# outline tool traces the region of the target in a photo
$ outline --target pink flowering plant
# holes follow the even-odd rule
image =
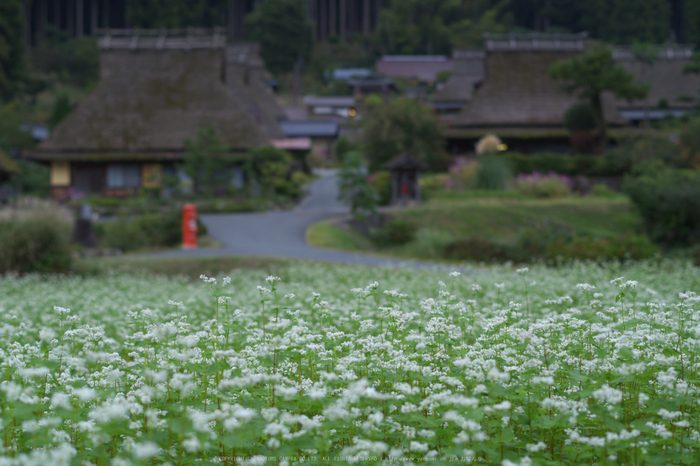
[[[542,174],[538,172],[534,172],[528,175],[524,174],[518,176],[513,183],[516,190],[528,197],[543,198],[552,198],[567,197],[571,195],[572,189],[572,184],[570,178],[565,175],[560,175],[553,172],[546,174]]]

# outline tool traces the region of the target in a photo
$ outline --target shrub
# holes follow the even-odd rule
[[[624,183],[624,190],[637,207],[643,219],[647,232],[652,240],[666,245],[687,245],[700,240],[700,172],[694,171],[673,169],[664,167],[659,161],[643,164],[635,175],[626,177]]]
[[[475,187],[478,189],[493,190],[504,190],[508,186],[511,176],[511,170],[507,162],[499,156],[491,154],[480,156],[478,163],[479,163],[476,173]]]
[[[127,252],[147,248],[164,248],[178,246],[182,240],[182,217],[179,211],[173,213],[144,215],[133,218],[123,218],[116,221],[102,224],[96,231],[100,245],[107,248],[118,249]],[[207,232],[205,225],[198,220],[198,236],[204,236]]]
[[[449,171],[451,183],[450,189],[461,190],[471,188],[475,183],[479,164],[474,160],[461,157],[454,160],[454,163],[449,167]]]
[[[697,117],[690,120],[680,134],[680,155],[689,168],[698,168],[700,165],[700,117]]]
[[[381,205],[386,205],[390,204],[392,197],[391,172],[384,170],[373,173],[368,179],[369,185],[377,192],[379,197],[378,204]]]
[[[592,186],[590,190],[589,195],[594,197],[607,198],[617,197],[621,195],[620,194],[612,190],[606,185],[602,183],[597,183]]]
[[[71,267],[71,253],[68,244],[69,226],[49,219],[33,218],[0,221],[0,273],[15,272],[22,274],[32,272],[47,273],[68,272]]]
[[[571,194],[571,187],[569,179],[564,175],[558,175],[551,172],[547,175],[543,175],[537,172],[535,172],[530,175],[520,175],[514,181],[514,188],[526,196],[540,198],[553,198],[566,197]]]
[[[489,240],[478,238],[462,238],[452,242],[445,247],[444,256],[450,259],[479,262],[504,262],[510,260],[513,254],[511,249],[506,245],[493,242]]]
[[[416,228],[414,224],[403,219],[397,218],[386,221],[381,228],[372,228],[370,231],[370,237],[376,244],[380,246],[403,245],[413,240],[416,235]]]
[[[547,249],[547,258],[554,259],[561,257],[569,259],[592,260],[614,259],[619,260],[637,260],[649,258],[658,252],[658,248],[651,243],[647,237],[636,235],[632,235],[619,238],[607,239],[583,237],[575,239],[567,243],[560,240],[550,244]]]
[[[601,155],[576,155],[543,153],[526,155],[516,152],[507,152],[500,155],[510,164],[514,174],[538,172],[543,173],[551,172],[573,176],[578,175],[593,177],[594,176],[620,176],[627,172],[631,169],[630,162],[616,152],[611,152]]]
[[[349,204],[351,212],[356,219],[361,219],[375,214],[379,196],[375,190],[370,186],[367,180],[367,172],[363,156],[360,152],[354,151],[346,153],[342,161],[341,168],[338,174],[339,200]]]
[[[687,153],[687,159],[684,155],[683,147],[669,140],[669,137],[661,133],[645,133],[645,134],[622,141],[620,145],[610,151],[610,155],[616,158],[618,162],[623,168],[625,172],[631,172],[635,166],[645,161],[657,160],[666,165],[677,168],[690,168],[694,167],[691,154]]]
[[[421,190],[421,195],[424,201],[430,199],[434,193],[441,192],[451,188],[452,186],[452,182],[451,177],[447,174],[435,174],[433,175],[427,175],[420,178],[419,182]]]

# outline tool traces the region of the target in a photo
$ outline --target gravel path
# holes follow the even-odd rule
[[[337,201],[338,193],[336,174],[331,170],[319,170],[320,178],[309,186],[309,195],[294,210],[227,214],[205,214],[200,217],[208,230],[208,236],[224,245],[224,248],[169,251],[131,257],[205,257],[228,256],[262,256],[303,259],[335,263],[352,264],[372,266],[397,266],[417,268],[446,268],[440,265],[422,262],[383,258],[363,254],[321,249],[306,244],[305,233],[308,227],[317,222],[330,218],[341,216],[348,213],[348,207]]]

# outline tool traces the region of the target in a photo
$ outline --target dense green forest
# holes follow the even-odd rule
[[[700,44],[700,2],[696,0],[432,0],[386,0],[376,30],[370,42],[378,51],[394,53],[448,53],[453,46],[469,46],[477,44],[483,31],[561,31],[571,32],[588,31],[591,36],[612,43],[632,43],[636,41],[661,43],[671,41]],[[131,0],[127,7],[127,17],[132,25],[139,27],[175,27],[225,25],[227,0]],[[304,8],[307,1],[300,1],[299,5]]]

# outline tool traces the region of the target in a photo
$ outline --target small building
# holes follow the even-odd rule
[[[551,78],[548,71],[552,64],[580,53],[585,49],[586,33],[576,34],[485,34],[485,79],[460,111],[449,122],[445,134],[452,153],[471,152],[476,141],[486,134],[494,134],[500,137],[509,148],[527,153],[535,150],[556,151],[569,151],[570,135],[563,122],[565,112],[580,100],[576,95],[566,92],[562,83]],[[617,112],[612,96],[606,96],[603,101],[605,117],[612,131],[629,123]]]
[[[360,78],[365,78],[373,75],[373,71],[368,68],[335,68],[330,74],[330,79],[334,81],[340,81],[347,82],[348,80]]]
[[[391,191],[392,193],[391,204],[398,204],[419,203],[421,199],[419,176],[421,170],[425,170],[429,167],[424,163],[416,158],[406,153],[404,153],[388,161],[383,167],[391,171]]]
[[[356,99],[351,96],[305,96],[304,103],[308,110],[308,114],[316,116],[347,118],[356,116]]]
[[[245,157],[246,149],[270,144],[268,132],[275,130],[256,120],[239,94],[230,91],[224,81],[226,37],[220,32],[174,31],[134,31],[116,31],[100,38],[100,80],[98,85],[75,110],[54,129],[49,137],[26,156],[50,165],[51,189],[53,197],[63,198],[73,191],[85,195],[128,196],[143,187],[159,187],[163,174],[176,174],[175,164],[181,162],[186,152],[185,141],[195,139],[202,128],[212,127],[222,143],[230,147],[232,153]]]
[[[398,92],[398,91],[393,80],[379,76],[372,75],[364,78],[356,78],[346,81],[347,85],[351,88],[354,96],[359,97],[371,94],[379,94],[386,95],[392,92]]]
[[[376,61],[376,69],[379,74],[392,78],[404,78],[413,79],[425,84],[431,84],[437,81],[439,72],[449,71],[453,71],[454,63],[448,57],[441,55],[385,55]]]
[[[327,120],[289,120],[279,122],[286,139],[306,139],[311,141],[311,151],[315,154],[326,159],[331,157],[333,152],[333,146],[339,134],[339,125],[337,121]],[[289,142],[284,143],[289,145]]]
[[[660,120],[666,118],[679,118],[694,110],[696,103],[682,98],[685,97],[697,97],[700,89],[700,76],[696,74],[683,74],[683,68],[691,62],[693,48],[688,46],[670,45],[660,45],[654,47],[656,53],[650,64],[635,57],[630,47],[615,47],[612,52],[616,62],[634,75],[636,80],[650,84],[649,94],[643,99],[629,101],[622,99],[616,99],[615,104],[620,114],[627,120],[636,125],[648,121]]]

